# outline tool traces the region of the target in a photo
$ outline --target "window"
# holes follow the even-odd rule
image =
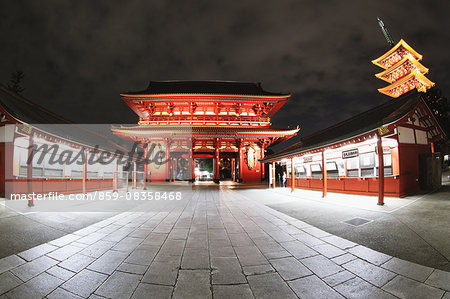
[[[346,158],[347,168],[347,177],[359,177],[359,157],[355,157],[347,159]]]
[[[327,162],[326,165],[327,174],[327,178],[335,178],[339,177],[339,173],[337,163],[333,161],[334,162]]]
[[[98,178],[98,172],[91,171],[87,171],[86,177],[89,179],[93,179]]]
[[[361,177],[367,177],[374,176],[375,174],[375,157],[374,153],[366,153],[368,154],[364,154],[360,155],[360,157]]]
[[[63,169],[47,168],[45,168],[44,171],[44,176],[47,177],[51,177],[55,178],[63,177]]]
[[[391,175],[393,174],[392,163],[392,157],[390,153],[383,155],[384,165],[384,175],[386,176]],[[376,165],[376,174],[374,175],[378,176],[378,160],[377,158]]]
[[[296,167],[295,168],[295,178],[305,178],[307,177],[306,170],[304,166],[298,166]]]
[[[322,178],[322,169],[321,165],[317,163],[318,164],[312,164],[310,165],[311,171],[311,177],[314,178]]]
[[[83,176],[83,171],[76,170],[72,170],[71,173],[71,177],[74,178],[82,178]]]

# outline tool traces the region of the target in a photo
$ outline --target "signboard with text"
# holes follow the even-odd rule
[[[342,154],[342,159],[346,159],[355,157],[359,156],[359,154],[358,149],[350,149],[352,150],[343,151]]]

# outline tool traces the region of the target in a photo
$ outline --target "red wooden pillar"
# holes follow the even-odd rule
[[[137,171],[136,162],[133,162],[132,184],[132,188],[135,189],[137,188]]]
[[[322,172],[323,188],[323,192],[322,197],[326,197],[327,195],[327,174],[326,163],[325,154],[325,150],[322,150]]]
[[[171,164],[170,149],[170,143],[171,143],[169,138],[167,138],[166,141],[166,176],[166,181],[169,181],[169,183],[171,178],[170,174]]]
[[[293,158],[291,158],[291,190],[292,192],[295,191],[295,176],[294,167]]]
[[[384,205],[384,163],[383,154],[382,141],[382,137],[378,135],[377,145],[378,157],[378,179],[379,183],[378,198],[378,205]]]
[[[239,149],[238,153],[239,163],[239,170],[238,181],[240,181],[240,183],[243,179],[243,170],[244,166],[243,157],[243,153],[242,153],[244,145],[244,141],[242,139],[239,143]]]
[[[219,183],[220,179],[219,160],[220,162],[219,154],[219,150],[220,142],[217,138],[215,145],[215,150],[213,162],[214,165],[213,170],[214,168],[214,173],[213,178],[214,176],[214,182]]]
[[[275,166],[275,162],[272,162],[272,188],[274,188],[275,190],[276,184],[276,175]]]
[[[264,181],[265,177],[265,163],[261,162],[260,161],[261,175],[261,181]],[[265,154],[264,152],[264,148],[265,147],[261,146],[260,159],[264,159]]]
[[[144,147],[144,157],[143,161],[144,165],[144,173],[143,178],[144,190],[147,190],[148,171],[148,166],[149,160],[147,156],[148,156],[148,149],[149,145],[147,144],[145,144]]]
[[[113,192],[118,192],[118,188],[119,184],[118,179],[119,181],[118,170],[118,158],[116,155],[115,159],[116,157],[115,161],[116,165],[116,169],[113,176]]]
[[[235,166],[236,160],[237,159],[233,158],[231,160],[231,164],[232,170],[231,168],[232,177],[232,181],[235,181],[236,179],[236,168]]]
[[[30,133],[29,140],[27,168],[27,190],[29,195],[33,192],[32,187],[32,175],[33,163],[31,158],[33,157],[34,142],[33,137],[33,132],[31,131]],[[28,200],[28,206],[33,208],[34,204],[34,198],[33,200],[32,196],[30,200]]]
[[[87,153],[87,149],[85,148],[83,169],[82,176],[82,190],[83,194],[86,194],[87,192],[87,185],[86,187],[87,181],[87,164],[88,160]]]
[[[187,145],[189,150],[188,153],[188,173],[190,173],[191,174],[187,177],[189,181],[191,178],[193,166],[193,159],[192,146],[192,142],[191,138],[188,138],[187,141]]]
[[[434,142],[430,142],[430,145],[431,153],[434,153],[435,151],[434,146]]]

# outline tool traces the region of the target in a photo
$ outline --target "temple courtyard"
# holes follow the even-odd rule
[[[0,298],[285,298],[450,298],[449,194],[448,181],[438,192],[419,194],[404,198],[386,198],[386,206],[377,206],[375,197],[330,194],[324,199],[316,192],[300,190],[293,192],[285,188],[267,189],[267,185],[206,184],[194,185],[180,183],[151,185],[146,192],[152,192],[152,197],[144,201],[127,200],[123,189],[118,201],[67,201],[63,207],[53,202],[35,202],[35,207],[29,208],[23,202],[13,203],[8,200],[0,202],[0,230],[2,237],[0,248]],[[171,198],[154,198],[157,193],[175,192]],[[130,194],[145,192],[135,189]]]

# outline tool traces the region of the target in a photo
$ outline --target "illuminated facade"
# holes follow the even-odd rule
[[[297,188],[315,190],[321,190],[325,197],[328,191],[345,193],[378,195],[378,204],[384,204],[384,194],[391,196],[401,196],[415,191],[421,188],[434,188],[440,185],[441,180],[439,155],[435,154],[433,144],[446,136],[427,104],[423,94],[435,84],[424,76],[429,70],[418,62],[422,57],[402,40],[383,56],[371,62],[385,69],[375,76],[391,84],[378,90],[395,99],[314,134],[303,138],[296,144],[266,158],[262,161],[270,164],[270,183],[274,187],[281,176],[280,169],[287,174],[287,186],[293,190]]]
[[[252,83],[217,81],[164,81],[151,83],[145,91],[122,93],[122,98],[139,117],[138,126],[128,126],[112,127],[113,133],[120,137],[140,144],[145,149],[147,157],[152,144],[160,151],[164,151],[168,162],[161,165],[153,163],[144,165],[146,180],[153,181],[207,179],[212,179],[217,182],[222,179],[227,179],[246,182],[258,182],[265,178],[264,169],[258,159],[264,158],[265,148],[283,141],[297,134],[298,129],[272,129],[270,119],[286,102],[290,98],[290,94],[272,93],[262,90],[260,83]],[[209,175],[206,165],[211,162],[213,174]]]

